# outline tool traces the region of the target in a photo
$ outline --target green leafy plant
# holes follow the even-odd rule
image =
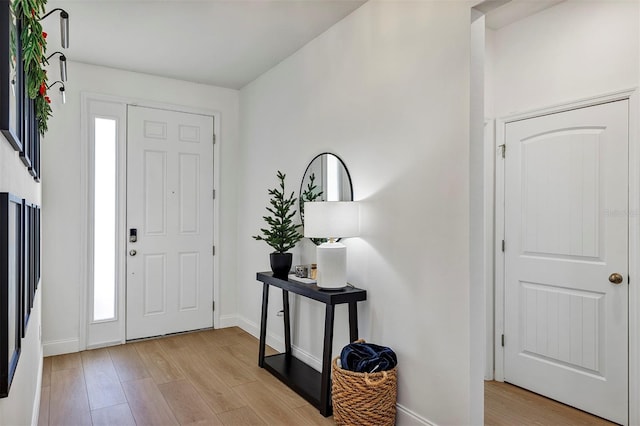
[[[315,192],[318,187],[315,183],[315,175],[313,172],[309,177],[309,182],[306,187],[302,194],[301,199],[299,206],[302,218],[304,218],[304,202],[324,201],[321,197],[324,191]]]
[[[292,191],[289,197],[285,197],[285,179],[286,175],[278,171],[276,176],[280,182],[279,188],[271,189],[267,192],[271,195],[270,206],[265,207],[271,215],[262,217],[269,227],[260,229],[262,235],[253,236],[254,240],[264,241],[278,253],[283,253],[293,248],[295,245],[303,236],[298,230],[301,225],[294,224],[292,220],[296,213],[292,208],[297,200]]]
[[[318,187],[315,183],[315,175],[313,172],[309,177],[309,182],[306,188],[303,192],[301,198],[299,208],[300,208],[301,216],[304,221],[304,203],[306,202],[325,201],[322,197],[324,192],[320,191],[316,192]],[[327,239],[321,238],[310,238],[317,246],[327,241]]]
[[[44,135],[48,129],[47,122],[52,113],[50,104],[51,100],[47,94],[47,77],[45,67],[48,63],[46,59],[46,41],[47,33],[42,31],[42,27],[39,21],[41,16],[45,11],[46,0],[13,0],[13,11],[16,18],[22,22],[21,38],[23,63],[26,82],[26,91],[29,98],[34,100],[36,120],[40,134]]]

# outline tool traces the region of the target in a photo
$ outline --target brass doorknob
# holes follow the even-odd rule
[[[620,284],[623,282],[623,278],[621,274],[617,273],[614,273],[609,276],[609,281],[614,284]]]

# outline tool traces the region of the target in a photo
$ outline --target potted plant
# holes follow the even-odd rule
[[[270,256],[270,260],[271,268],[275,276],[282,277],[286,277],[290,270],[292,263],[292,253],[287,253],[303,236],[298,230],[301,225],[292,223],[292,219],[296,214],[296,210],[291,210],[297,200],[292,192],[289,197],[285,198],[285,179],[286,175],[278,171],[276,176],[280,182],[279,188],[271,189],[267,192],[271,195],[270,206],[265,207],[271,215],[262,217],[269,227],[260,229],[262,235],[253,236],[254,239],[264,241],[275,250]]]

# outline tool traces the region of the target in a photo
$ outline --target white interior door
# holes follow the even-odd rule
[[[505,204],[505,295],[504,378],[509,382],[621,424],[628,424],[628,103],[624,100],[510,123],[506,127]],[[610,283],[610,274],[621,274],[622,283]]]
[[[133,242],[130,234],[127,245],[127,317],[126,330],[127,340],[209,327],[213,324],[212,302],[213,298],[213,117],[141,107],[128,106],[127,158],[127,228],[137,230],[137,241]]]

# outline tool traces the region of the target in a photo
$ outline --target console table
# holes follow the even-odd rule
[[[318,409],[323,416],[327,417],[332,414],[331,399],[331,384],[330,379],[331,371],[334,318],[334,309],[337,304],[348,304],[350,341],[358,340],[357,302],[366,300],[366,291],[350,286],[341,290],[322,290],[314,284],[307,284],[274,277],[271,272],[258,272],[257,280],[263,282],[263,291],[258,365],[271,373],[303,397]],[[318,372],[307,364],[292,356],[291,347],[289,303],[289,292],[318,301],[326,305],[325,318],[322,372]],[[283,301],[285,340],[285,352],[280,354],[265,356],[269,289],[270,285],[282,289]]]

